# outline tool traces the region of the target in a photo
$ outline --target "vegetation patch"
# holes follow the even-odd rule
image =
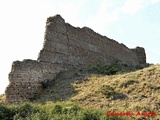
[[[50,102],[48,103],[43,104],[31,103],[25,103],[8,105],[0,104],[0,119],[3,120],[77,120],[113,120],[115,119],[120,120],[124,120],[127,118],[113,117],[115,116],[109,117],[107,117],[104,110],[97,110],[89,108],[88,109],[84,109],[80,107],[74,103],[62,102],[54,103]]]
[[[119,85],[122,89],[122,87],[127,88],[129,85],[133,85],[134,83],[138,83],[138,81],[133,79],[128,79],[130,80],[125,81]]]
[[[120,93],[114,90],[115,89],[108,85],[104,85],[99,89],[98,93],[99,92],[106,96],[106,98],[111,98],[112,100],[123,99],[127,98],[127,96],[125,94],[121,93]]]
[[[33,101],[35,103],[28,103],[12,104],[10,105],[2,103],[0,107],[0,120],[9,120],[11,117],[11,120],[73,120],[98,120],[114,120],[129,119],[140,120],[142,119],[155,120],[160,118],[160,95],[159,97],[160,89],[160,65],[155,65],[134,71],[123,72],[119,72],[119,71],[114,74],[101,74],[109,67],[101,67],[104,66],[103,64],[95,67],[91,66],[90,71],[88,66],[87,68],[78,67],[64,72],[59,74],[55,80],[53,85],[52,83],[42,94],[41,97]],[[114,111],[117,113],[130,111],[135,113],[142,112],[155,112],[157,116],[153,117],[148,117],[144,118],[144,116],[120,117],[110,116],[106,117],[106,111]],[[123,66],[120,70],[125,71]],[[0,97],[0,98],[4,100],[4,96]],[[99,70],[99,68],[104,68]]]
[[[145,68],[141,66],[134,66],[121,63],[119,60],[114,61],[111,65],[97,64],[90,64],[88,67],[88,71],[92,73],[102,74],[109,75],[113,75],[121,73],[124,73],[140,69]]]

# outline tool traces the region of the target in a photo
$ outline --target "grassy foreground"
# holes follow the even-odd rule
[[[69,71],[65,72],[59,74],[55,80],[54,84],[45,89],[40,98],[34,100],[33,102],[16,104],[6,104],[4,103],[0,104],[0,120],[57,120],[120,120],[159,120],[160,116],[160,65],[153,65],[144,69],[136,70],[131,67],[123,65],[122,67],[117,64],[115,64],[111,66],[104,66],[100,65],[96,66],[90,66],[86,68],[74,68]],[[5,99],[4,95],[0,97],[1,101]],[[110,114],[114,111],[118,115]],[[105,116],[108,110],[108,116]],[[134,114],[126,114],[129,112]],[[118,116],[120,117],[114,117]]]
[[[75,104],[76,103],[69,102],[65,101],[67,102],[58,102],[56,103],[48,102],[44,104],[30,103],[25,103],[10,105],[6,105],[0,104],[0,120],[126,120],[128,119],[117,117],[106,117],[105,112],[107,111],[103,111],[91,109],[84,109]]]

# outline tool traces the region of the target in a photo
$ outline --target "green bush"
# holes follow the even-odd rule
[[[69,114],[78,114],[78,112],[82,109],[76,105],[73,105],[73,106],[69,108],[68,113]]]
[[[15,110],[16,114],[16,116],[20,117],[25,118],[33,112],[34,112],[34,109],[32,105],[28,103],[22,103],[24,104],[20,104]]]
[[[13,116],[11,109],[10,109],[6,106],[2,104],[0,104],[0,120],[10,120]]]
[[[62,106],[60,105],[55,105],[54,109],[54,113],[58,113],[58,114],[62,113]]]
[[[100,111],[89,109],[87,110],[85,110],[82,115],[80,119],[83,120],[100,120],[100,115],[102,115],[98,112]]]

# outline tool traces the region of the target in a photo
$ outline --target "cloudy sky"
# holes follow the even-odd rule
[[[53,16],[59,13],[65,20],[65,21],[76,27],[82,27],[86,26],[90,28],[99,33],[126,45],[131,48],[133,48],[137,46],[141,46],[145,48],[147,56],[147,62],[156,64],[160,62],[160,49],[159,45],[160,37],[159,30],[160,32],[160,0],[0,0],[0,94],[4,93],[5,88],[8,84],[8,74],[11,69],[12,62],[16,60],[31,59],[36,60],[39,52],[42,48],[45,29],[45,22],[48,16]]]

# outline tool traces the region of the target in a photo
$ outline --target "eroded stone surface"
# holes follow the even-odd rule
[[[146,65],[146,57],[144,48],[138,47],[134,49],[130,49],[126,47],[126,46],[106,37],[101,35],[86,27],[82,28],[76,28],[65,22],[65,21],[60,15],[56,15],[56,16],[48,18],[46,24],[46,29],[43,48],[40,52],[37,61],[31,60],[15,61],[12,65],[12,69],[9,75],[9,79],[10,83],[6,89],[6,102],[19,102],[31,99],[35,97],[40,94],[43,89],[43,84],[50,82],[55,78],[56,74],[63,70],[66,70],[71,67],[79,65],[85,65],[101,63],[106,64],[111,64],[115,60],[119,60],[125,64],[134,65]]]

